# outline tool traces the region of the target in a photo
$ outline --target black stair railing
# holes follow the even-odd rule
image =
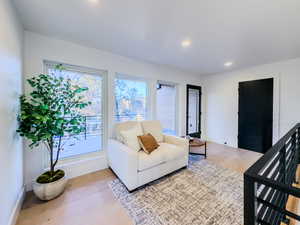
[[[278,225],[282,222],[288,224],[290,218],[300,221],[300,216],[294,212],[288,211],[286,207],[289,195],[300,198],[300,190],[292,185],[297,182],[296,173],[299,162],[300,134],[300,122],[295,126],[268,151],[252,166],[244,173],[244,225]]]

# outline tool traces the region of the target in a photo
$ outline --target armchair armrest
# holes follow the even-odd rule
[[[170,135],[164,135],[164,141],[167,143],[176,145],[184,147],[188,152],[189,150],[189,141],[187,139],[174,136]]]
[[[107,148],[108,159],[109,165],[111,168],[127,187],[130,191],[131,187],[136,187],[138,181],[137,177],[138,165],[138,153],[122,143],[118,141],[113,139],[109,139],[108,142],[108,150]]]

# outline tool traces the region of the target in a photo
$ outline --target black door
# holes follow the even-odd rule
[[[191,85],[187,85],[187,98],[186,119],[186,134],[192,137],[196,137],[200,138],[201,136],[201,95],[202,95],[200,86]]]
[[[269,79],[266,79],[242,82],[239,83],[239,101],[238,134],[238,147],[240,148],[252,150],[258,152],[265,153],[272,146],[273,128],[273,78]]]

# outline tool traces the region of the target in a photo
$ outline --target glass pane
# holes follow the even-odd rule
[[[199,131],[198,127],[199,125],[199,107],[200,91],[196,89],[189,89],[189,105],[188,126],[188,134],[190,134],[195,133]]]
[[[119,122],[127,121],[132,120],[146,120],[146,108],[147,90],[147,86],[146,82],[133,80],[121,79],[116,79],[115,82],[115,120]]]
[[[171,85],[158,84],[157,91],[157,104],[156,108],[157,112],[157,118],[161,123],[163,127],[163,132],[167,134],[177,135],[176,134],[176,87]]]
[[[102,76],[98,75],[94,75],[82,72],[73,71],[67,70],[61,72],[51,68],[48,70],[49,74],[53,74],[53,75],[58,77],[62,76],[66,79],[70,79],[74,85],[78,85],[82,87],[87,87],[90,89],[84,93],[85,101],[90,101],[92,104],[83,109],[79,110],[84,117],[85,121],[84,124],[85,128],[85,132],[82,133],[74,138],[68,135],[63,136],[63,141],[64,147],[60,154],[60,159],[93,152],[99,151],[102,149],[103,131],[102,104]]]

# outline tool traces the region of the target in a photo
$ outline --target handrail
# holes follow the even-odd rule
[[[298,123],[285,135],[268,151],[244,173],[244,225],[250,225],[265,224],[278,225],[283,221],[287,221],[288,216],[289,217],[300,221],[300,216],[287,210],[286,206],[289,195],[291,195],[300,198],[300,189],[293,187],[293,184],[296,180],[296,173],[299,162],[300,138],[300,123]]]
[[[256,162],[244,173],[249,175],[253,174],[254,175],[258,173],[258,171],[262,169],[262,166],[266,165],[266,164],[274,154],[275,153],[279,150],[277,149],[282,149],[284,146],[286,142],[292,135],[295,131],[295,130],[299,129],[300,125],[300,123],[299,123],[296,125],[285,135],[273,146],[272,146],[270,150],[269,150]]]

